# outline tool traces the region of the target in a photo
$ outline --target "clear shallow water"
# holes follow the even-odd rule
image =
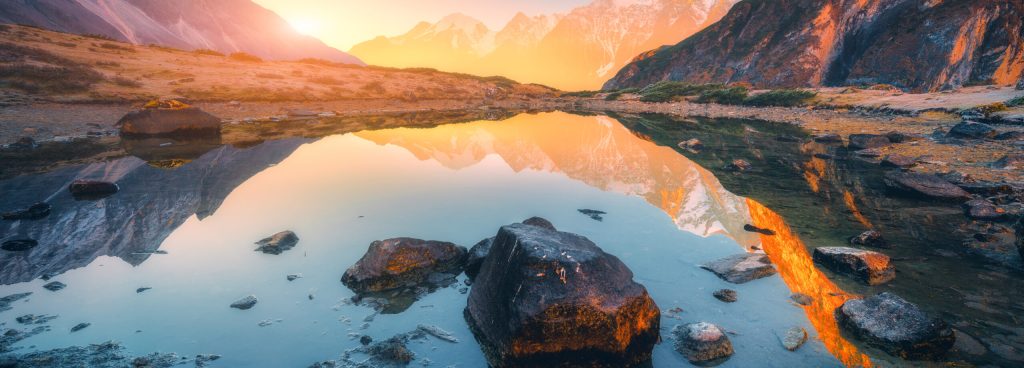
[[[191,355],[210,352],[224,356],[214,366],[305,366],[359,345],[354,336],[366,334],[380,340],[426,323],[452,332],[461,342],[453,344],[434,339],[410,344],[420,362],[430,359],[432,366],[484,367],[484,360],[461,315],[467,298],[455,286],[429,294],[401,313],[379,315],[362,327],[372,309],[342,302],[354,294],[339,282],[341,274],[363,254],[372,240],[403,236],[450,241],[467,247],[495,233],[499,226],[534,216],[544,216],[562,230],[585,235],[629,266],[662,309],[662,343],[654,350],[654,367],[688,365],[672,348],[671,329],[677,324],[705,320],[731,331],[736,354],[722,366],[837,366],[869,361],[855,346],[839,336],[830,312],[845,299],[845,293],[812,265],[804,245],[775,212],[725,190],[715,175],[669,147],[660,146],[609,117],[550,113],[435,127],[368,131],[322,138],[274,141],[246,149],[220,147],[175,170],[156,169],[133,157],[0,182],[0,188],[14,209],[45,198],[54,204],[54,214],[40,222],[6,225],[4,237],[19,235],[40,239],[43,244],[26,255],[4,255],[0,296],[29,290],[35,294],[0,316],[6,327],[16,327],[15,317],[25,314],[59,314],[49,331],[20,342],[21,352],[118,340],[137,355],[157,351]],[[727,284],[697,265],[720,257],[764,248],[781,274],[741,285]],[[119,181],[123,192],[98,202],[73,202],[63,190],[68,180],[81,177]],[[298,246],[278,256],[253,252],[255,241],[286,228],[301,237]],[[793,326],[804,326],[813,338],[797,352],[784,351],[775,334]],[[719,287],[738,290],[740,302],[725,304],[710,296]],[[229,303],[252,293],[260,302],[248,312],[228,308]],[[69,287],[50,293],[36,277],[48,272]],[[788,298],[796,290],[814,296],[818,302],[809,307],[797,307]],[[742,230],[748,222],[781,232],[769,239]],[[582,207],[609,212],[601,223],[577,212]],[[67,331],[82,321],[93,325],[74,334]],[[281,319],[267,327],[258,326],[260,321]],[[287,274],[300,274],[304,277],[289,283]],[[168,254],[145,254],[158,248]],[[154,288],[137,294],[138,287]]]

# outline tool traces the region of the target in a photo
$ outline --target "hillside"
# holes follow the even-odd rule
[[[195,101],[286,101],[389,100],[414,101],[440,99],[473,100],[493,100],[547,96],[554,92],[549,88],[532,85],[522,85],[501,77],[489,78],[438,72],[424,69],[403,70],[334,63],[320,59],[308,59],[297,61],[265,61],[248,54],[223,55],[207,51],[195,52],[156,46],[143,46],[22,26],[0,26],[0,97],[0,105],[13,105],[44,101],[59,102],[95,102],[110,103],[145,100],[158,97],[176,96]]]
[[[935,91],[975,84],[1014,85],[1024,73],[1024,1],[927,0],[745,0],[735,5],[723,19],[703,31],[675,45],[641,54],[605,84],[605,88],[642,87],[661,80],[679,80],[693,82],[748,82],[758,87],[805,87],[862,84],[889,84],[911,91]]]
[[[528,16],[519,13],[499,31],[491,30],[477,20],[458,14],[447,17],[434,24],[423,22],[405,34],[395,37],[380,37],[354,46],[349,52],[371,64],[399,67],[419,66],[484,75],[501,75],[524,82],[540,83],[567,90],[596,89],[638,53],[664,45],[675,43],[720,19],[736,0],[642,0],[630,1],[596,0],[591,4],[573,9],[569,13]]]
[[[184,49],[211,49],[226,53],[242,51],[275,60],[292,60],[307,57],[315,57],[342,63],[363,64],[357,58],[330,47],[315,38],[299,34],[280,16],[248,0],[5,0],[0,3],[0,23],[29,25],[68,33],[101,35],[139,45],[155,44]]]

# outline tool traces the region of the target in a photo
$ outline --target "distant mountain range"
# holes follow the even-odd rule
[[[736,4],[722,20],[699,33],[673,46],[642,54],[605,84],[605,88],[640,87],[662,80],[677,80],[695,82],[748,82],[759,87],[806,87],[860,84],[889,84],[912,91],[934,91],[974,84],[1012,85],[1024,79],[1024,1],[931,0],[746,0]]]
[[[69,33],[103,35],[117,40],[140,44],[155,44],[191,50],[201,48],[228,53],[241,51],[276,60],[292,60],[304,58],[321,58],[343,63],[362,64],[360,60],[348,54],[328,46],[315,38],[300,34],[278,15],[248,0],[2,0],[0,4],[0,23],[24,24]]]
[[[591,4],[574,9],[566,14],[529,16],[519,13],[501,30],[493,31],[479,21],[461,14],[453,14],[434,24],[422,22],[405,34],[394,37],[379,37],[355,46],[349,51],[370,64],[399,67],[425,67],[484,75],[502,75],[521,82],[539,83],[566,90],[596,89],[639,53],[665,45],[678,42],[720,19],[737,0],[596,0]]]

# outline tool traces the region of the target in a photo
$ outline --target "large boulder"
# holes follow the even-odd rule
[[[465,269],[465,273],[470,281],[474,280],[479,271],[484,259],[489,253],[493,243],[494,237],[489,237],[480,241],[470,248],[467,258]],[[532,217],[522,222],[524,224],[546,228],[550,230],[557,230],[550,221],[540,217]]]
[[[707,366],[720,364],[734,354],[734,349],[727,335],[716,325],[706,322],[699,322],[675,327],[673,331],[676,340],[675,349],[692,363]]]
[[[818,247],[813,251],[813,260],[835,272],[853,275],[869,285],[879,285],[895,279],[895,268],[891,265],[889,257],[881,253],[867,250],[845,247]]]
[[[963,121],[952,128],[947,134],[947,137],[973,139],[978,139],[991,138],[995,137],[998,133],[994,128],[987,124],[968,121]]]
[[[740,284],[748,282],[757,279],[773,275],[777,272],[766,255],[757,253],[744,253],[725,257],[702,265],[701,268],[711,271],[719,277],[731,283]]]
[[[364,256],[344,273],[341,282],[357,293],[376,292],[411,287],[427,282],[433,274],[459,274],[464,266],[467,252],[465,248],[448,242],[430,241],[404,237],[372,242]]]
[[[933,174],[929,174],[906,172],[890,172],[885,175],[883,180],[886,186],[894,190],[908,194],[937,199],[966,200],[971,196],[961,188]]]
[[[659,340],[660,310],[643,286],[633,281],[633,274],[619,259],[606,253],[584,236],[524,224],[512,224],[500,228],[493,242],[491,253],[484,261],[470,294],[464,315],[492,367],[562,367],[566,366],[611,367],[633,366],[649,360],[654,346]]]
[[[116,126],[120,127],[120,133],[124,136],[157,136],[176,135],[187,136],[220,135],[221,119],[214,116],[200,109],[175,100],[167,100],[165,101],[150,101],[143,109],[128,113],[117,122]]]
[[[848,300],[836,310],[837,321],[845,329],[862,341],[905,359],[922,360],[930,360],[940,358],[954,345],[955,337],[953,330],[943,321],[929,316],[915,305],[893,294],[885,292],[866,299],[856,299]]]
[[[867,134],[851,134],[848,138],[848,148],[855,150],[870,149],[884,147],[889,145],[892,143],[889,138],[883,135]]]

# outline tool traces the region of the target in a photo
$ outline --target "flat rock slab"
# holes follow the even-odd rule
[[[777,272],[766,255],[757,253],[744,253],[730,256],[710,262],[700,267],[712,272],[721,278],[731,283],[740,284],[776,274]]]
[[[254,251],[260,251],[267,254],[272,254],[276,255],[292,248],[298,243],[299,239],[295,233],[291,231],[283,231],[254,243],[259,246]]]
[[[889,257],[881,253],[848,247],[818,247],[813,251],[813,260],[835,272],[849,274],[870,285],[879,285],[895,279],[895,268],[891,265]]]
[[[716,325],[706,322],[698,322],[685,325],[677,326],[672,331],[676,341],[674,346],[677,352],[683,355],[692,363],[706,366],[719,365],[734,354],[734,349],[727,335]]]
[[[412,287],[428,282],[432,274],[442,273],[456,275],[463,271],[467,255],[467,249],[448,242],[432,241],[410,238],[394,238],[372,242],[364,256],[344,273],[341,282],[357,293],[375,292]]]
[[[660,311],[643,286],[633,281],[633,274],[619,259],[606,253],[584,236],[523,224],[511,224],[500,228],[474,282],[464,314],[491,367],[629,367],[648,361],[654,346],[659,340]]]
[[[837,322],[845,329],[864,342],[882,349],[893,355],[906,359],[919,360],[932,360],[940,358],[954,345],[956,337],[953,331],[944,321],[930,317],[915,305],[891,293],[882,293],[866,299],[854,299],[846,302],[836,310]]]
[[[969,194],[961,188],[935,175],[930,174],[903,172],[890,172],[885,175],[883,180],[886,186],[892,189],[909,194],[936,199],[963,200],[970,198]]]

